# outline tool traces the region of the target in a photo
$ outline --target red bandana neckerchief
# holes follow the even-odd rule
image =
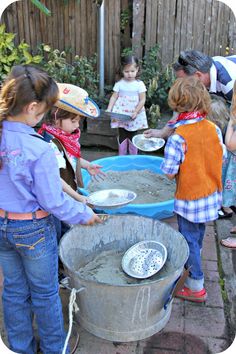
[[[76,131],[72,133],[68,133],[59,128],[58,128],[44,124],[43,124],[41,128],[39,129],[38,133],[41,134],[45,131],[52,135],[61,142],[66,151],[73,156],[80,158],[81,156],[80,145],[78,141],[78,140],[80,136],[80,130],[76,128]]]
[[[168,121],[168,124],[176,124],[176,123],[184,120],[188,120],[200,118],[204,118],[206,117],[206,113],[202,113],[198,111],[195,111],[191,112],[184,112],[179,114],[175,119]]]

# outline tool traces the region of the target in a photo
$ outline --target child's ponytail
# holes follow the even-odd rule
[[[13,117],[21,113],[24,107],[34,101],[45,103],[45,111],[49,109],[54,105],[58,98],[58,88],[56,83],[46,72],[39,68],[29,65],[18,65],[13,67],[11,72],[3,84],[0,95],[0,144],[1,141],[3,125],[3,121],[9,116]],[[0,169],[2,165],[2,162],[0,158]]]
[[[9,108],[13,105],[14,105],[15,96],[14,89],[14,80],[10,80],[6,86],[5,84],[2,88],[0,98],[0,143],[1,141],[3,126],[3,122],[6,118],[9,112]],[[0,158],[0,170],[2,167],[2,158]]]

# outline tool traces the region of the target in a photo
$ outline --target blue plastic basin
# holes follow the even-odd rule
[[[160,166],[164,158],[154,156],[144,155],[130,155],[126,156],[122,156],[108,157],[92,161],[104,167],[101,169],[105,172],[110,170],[117,171],[140,170],[147,169],[155,173],[162,174]],[[174,200],[173,199],[162,202],[146,204],[129,204],[123,207],[109,210],[107,209],[101,210],[108,214],[133,214],[145,216],[153,218],[160,219],[171,217],[173,214]],[[84,170],[82,171],[84,183],[85,188],[80,190],[84,195],[88,195],[88,191],[86,188],[90,181],[90,176],[87,171]]]

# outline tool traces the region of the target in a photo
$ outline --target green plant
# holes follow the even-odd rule
[[[128,7],[127,9],[123,10],[120,15],[120,28],[121,32],[125,30],[126,27],[129,23],[130,15],[130,11]]]
[[[31,0],[32,4],[33,4],[43,13],[48,16],[51,16],[51,10],[50,10],[42,3],[38,0]],[[64,2],[64,6],[65,5],[67,4],[69,0],[61,0]],[[77,0],[78,4],[80,1],[81,0]],[[93,1],[97,3],[100,1]],[[99,4],[96,5],[99,6]]]
[[[92,96],[97,96],[98,92],[99,77],[97,71],[97,55],[95,54],[89,58],[76,55],[73,62],[73,65],[75,69],[75,74],[77,78],[77,84],[78,84],[87,90],[88,94]]]
[[[67,53],[64,51],[61,52],[57,49],[53,50],[50,46],[43,44],[38,47],[38,51],[44,58],[42,63],[44,68],[57,82],[61,82],[73,84],[79,86],[87,91],[90,96],[96,100],[98,97],[98,85],[99,79],[98,74],[96,69],[97,63],[97,56],[96,54],[89,58],[81,56],[76,55],[73,60],[71,64],[67,62],[66,55]]]
[[[152,128],[156,128],[161,116],[160,113],[160,109],[159,105],[153,104],[152,104],[150,108],[147,108],[147,112],[149,127]]]
[[[31,0],[32,3],[42,12],[48,16],[52,15],[51,14],[51,11],[43,4],[38,0]]]
[[[142,64],[142,69],[141,78],[144,82],[147,88],[147,98],[146,103],[147,107],[151,107],[152,104],[159,105],[162,111],[168,108],[167,102],[168,92],[174,80],[174,75],[173,71],[170,66],[163,67],[161,61],[159,54],[159,45],[157,44],[149,50],[143,59]]]
[[[133,53],[133,49],[130,47],[126,48],[124,48],[121,54],[121,57],[127,57],[125,56],[135,55]]]
[[[42,60],[42,56],[40,55],[33,56],[30,52],[30,48],[28,44],[23,41],[21,41],[17,47],[14,42],[15,34],[13,33],[7,33],[5,30],[5,26],[3,23],[0,27],[0,81],[3,81],[10,71],[13,65],[20,64],[28,64],[32,63],[35,64],[39,64]]]
[[[42,67],[47,71],[49,75],[53,77],[56,81],[61,82],[65,82],[75,84],[76,80],[76,76],[74,74],[73,76],[74,70],[74,69],[73,65],[69,64],[66,59],[66,52],[64,51],[61,52],[57,49],[53,50],[50,46],[42,44],[38,49],[39,53],[43,56]]]

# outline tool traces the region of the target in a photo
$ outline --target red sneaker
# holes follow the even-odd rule
[[[186,287],[185,287],[181,289],[181,290],[176,293],[175,297],[194,302],[199,302],[197,303],[205,302],[205,301],[207,297],[207,293],[204,287],[201,291],[193,291],[190,289]]]

